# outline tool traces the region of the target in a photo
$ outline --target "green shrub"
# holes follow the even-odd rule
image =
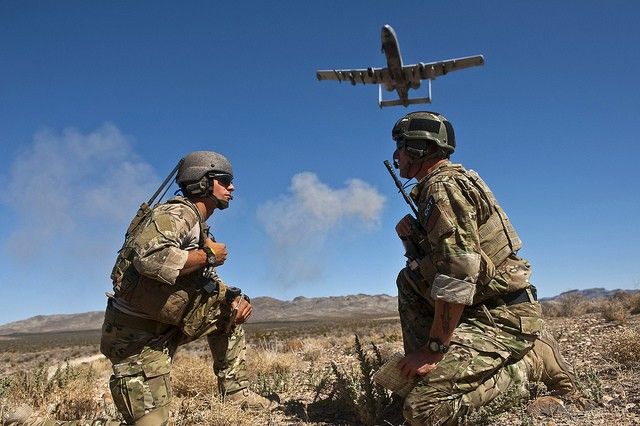
[[[333,398],[354,414],[359,424],[370,425],[380,424],[385,412],[391,406],[392,401],[390,392],[373,381],[372,377],[374,372],[384,364],[384,362],[376,345],[372,343],[373,357],[367,355],[361,344],[359,337],[355,334],[355,354],[358,361],[359,369],[348,369],[344,367],[339,367],[334,361],[331,364],[335,379],[332,392]]]

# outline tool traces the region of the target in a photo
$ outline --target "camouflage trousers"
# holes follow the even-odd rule
[[[159,324],[157,330],[142,329],[134,327],[121,320],[122,316],[113,315],[113,308],[108,308],[102,330],[101,351],[113,363],[113,373],[109,383],[114,403],[127,424],[144,425],[167,425],[169,414],[169,404],[172,398],[170,375],[172,360],[179,346],[193,340],[182,334],[176,327]],[[224,305],[219,307],[212,324],[212,331],[206,335],[212,355],[214,372],[218,379],[218,390],[221,395],[230,394],[243,390],[248,386],[245,364],[246,347],[244,329],[240,326],[230,327],[231,314]]]
[[[403,410],[406,420],[412,425],[456,425],[459,419],[489,402],[509,389],[515,388],[517,392],[525,394],[532,366],[529,354],[542,327],[540,304],[534,302],[508,306],[503,305],[490,309],[465,309],[463,316],[454,333],[450,349],[432,371],[418,380],[416,386],[406,397]],[[398,301],[405,353],[413,352],[427,343],[434,314],[433,300],[429,296],[430,288],[417,276],[405,267],[398,276]]]

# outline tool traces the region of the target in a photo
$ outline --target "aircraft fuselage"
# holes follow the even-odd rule
[[[403,65],[396,33],[390,25],[384,25],[381,30],[382,50],[385,54],[387,62],[387,67],[395,73],[396,72],[400,73]]]
[[[383,25],[381,32],[382,50],[386,57],[387,65],[391,78],[383,83],[387,91],[396,90],[403,103],[407,101],[410,82],[409,83],[403,70],[403,64],[398,41],[395,31],[390,25]],[[420,85],[418,80],[417,88]],[[413,83],[411,86],[415,86]]]
[[[387,67],[369,67],[365,69],[338,69],[318,70],[316,74],[317,80],[333,80],[341,82],[346,81],[353,85],[360,84],[377,84],[379,88],[378,102],[380,107],[400,105],[407,106],[412,104],[431,103],[431,81],[437,77],[457,70],[484,64],[484,58],[480,55],[445,60],[425,63],[421,62],[410,65],[404,65],[402,59],[396,33],[390,25],[384,25],[381,30],[381,36],[382,52],[386,55]],[[419,89],[422,80],[427,80],[429,84],[427,96],[423,97],[410,98],[408,92],[412,89]],[[388,91],[396,91],[399,99],[385,100],[382,96],[382,88]]]

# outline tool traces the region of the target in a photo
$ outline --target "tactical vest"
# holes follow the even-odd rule
[[[471,170],[468,171],[461,167],[463,174],[477,189],[480,194],[484,197],[491,208],[486,217],[478,217],[478,231],[481,249],[481,255],[490,259],[493,265],[497,266],[503,263],[511,254],[515,254],[521,248],[522,244],[520,239],[503,209],[499,205],[494,195],[485,183],[475,171]]]
[[[179,326],[182,332],[188,336],[203,335],[213,325],[209,323],[215,315],[213,311],[218,307],[220,301],[224,296],[224,284],[213,269],[208,272],[208,278],[218,283],[217,293],[209,293],[203,290],[205,279],[202,269],[178,277],[173,285],[158,281],[140,274],[133,265],[135,253],[132,243],[153,220],[153,209],[144,203],[140,208],[128,228],[123,246],[120,250],[111,274],[115,298],[123,301],[133,310],[161,323]],[[208,225],[202,220],[194,205],[184,197],[177,197],[167,202],[169,204],[181,204],[192,210],[200,225],[199,247],[203,246],[208,234]]]
[[[476,208],[476,218],[480,243],[481,269],[478,284],[487,284],[496,277],[496,268],[503,264],[508,258],[513,256],[521,247],[521,241],[507,216],[486,184],[475,171],[464,169],[461,165],[453,164],[447,164],[442,166],[424,182],[419,183],[416,191],[412,191],[412,197],[416,198],[421,197],[419,193],[443,178],[454,180],[468,199],[475,200],[487,208]],[[420,263],[421,273],[428,283],[432,282],[437,270],[428,257],[430,249],[428,240],[425,236],[420,244],[426,254],[425,258]],[[522,286],[518,283],[514,283],[517,288]]]

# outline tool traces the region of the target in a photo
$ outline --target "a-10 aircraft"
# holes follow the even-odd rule
[[[431,80],[452,71],[484,64],[484,57],[480,55],[451,59],[442,61],[409,65],[403,65],[396,33],[390,25],[384,25],[381,30],[382,48],[387,60],[387,68],[377,68],[333,70],[317,70],[317,80],[327,80],[348,81],[353,85],[360,84],[379,84],[379,107],[402,105],[406,107],[411,104],[431,103]],[[408,90],[420,88],[421,80],[429,80],[428,96],[421,98],[409,98]],[[393,100],[382,100],[382,85],[388,91],[395,90],[400,98]]]

